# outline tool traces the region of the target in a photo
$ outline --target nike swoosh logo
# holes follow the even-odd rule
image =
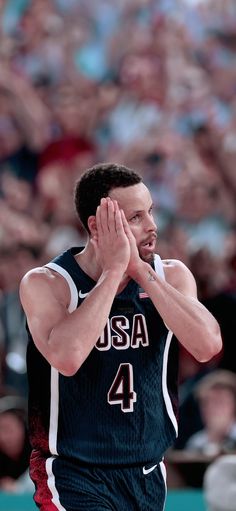
[[[155,465],[147,469],[146,469],[144,465],[143,469],[143,474],[146,475],[153,471],[157,466],[157,464],[155,464]]]
[[[78,297],[82,299],[86,297],[89,293],[88,292],[86,293],[82,293],[82,292],[80,289],[78,295],[80,296]]]

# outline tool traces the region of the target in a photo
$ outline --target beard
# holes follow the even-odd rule
[[[145,255],[139,250],[139,255],[141,259],[145,262],[150,264],[151,266],[154,261],[154,257],[155,253],[153,252],[149,254]]]

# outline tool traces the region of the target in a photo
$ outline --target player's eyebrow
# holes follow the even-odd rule
[[[143,210],[139,209],[141,210],[133,210],[129,213],[129,217],[131,215],[138,214],[143,212]]]
[[[128,217],[129,216],[142,213],[145,210],[143,209],[136,209],[138,210],[133,210],[129,212],[127,212]],[[151,203],[148,209],[148,211],[154,207],[154,205],[155,204]]]

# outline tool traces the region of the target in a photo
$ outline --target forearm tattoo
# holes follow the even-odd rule
[[[152,273],[149,271],[148,274],[148,280],[151,281],[155,281],[156,280]]]

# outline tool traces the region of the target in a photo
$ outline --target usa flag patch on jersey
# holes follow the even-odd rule
[[[140,299],[147,298],[148,298],[148,294],[141,288],[139,288],[139,297]]]

